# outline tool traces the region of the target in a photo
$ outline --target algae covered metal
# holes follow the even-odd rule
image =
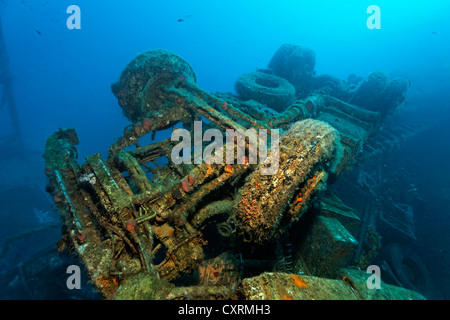
[[[106,160],[99,154],[89,155],[84,163],[78,163],[76,148],[78,140],[74,129],[61,129],[49,137],[44,154],[49,182],[47,190],[52,194],[65,225],[59,248],[74,252],[84,265],[93,284],[105,298],[126,299],[244,299],[258,297],[272,299],[297,298],[331,298],[321,284],[341,275],[343,269],[353,264],[352,257],[358,242],[353,235],[361,221],[356,213],[325,192],[330,179],[335,180],[351,165],[367,139],[381,123],[384,115],[403,101],[397,100],[381,112],[353,103],[365,95],[372,82],[363,82],[364,88],[340,87],[347,100],[334,97],[328,81],[321,87],[313,72],[315,57],[310,51],[289,46],[278,53],[271,63],[271,78],[285,76],[284,80],[293,82],[288,94],[296,98],[287,105],[270,108],[275,100],[265,101],[267,95],[257,96],[258,101],[226,93],[207,93],[196,84],[196,75],[188,63],[172,52],[165,50],[152,50],[139,55],[129,63],[112,89],[124,114],[132,122],[109,148]],[[254,276],[269,278],[263,282],[267,286],[274,282],[273,291],[285,281],[317,288],[315,295],[277,292],[264,293],[265,287]],[[208,129],[216,129],[215,143],[225,139],[225,133],[234,132],[233,144],[206,144],[213,139],[207,136]],[[156,132],[172,129],[172,139],[148,142]],[[179,148],[180,131],[194,138],[194,144],[188,148]],[[336,296],[367,297],[351,295],[351,287],[341,281]],[[287,60],[286,50],[297,52],[300,58]],[[240,81],[239,85],[255,89],[255,85]],[[385,98],[396,95],[389,88],[389,95],[379,94]],[[288,75],[281,72],[294,63]],[[273,83],[261,82],[257,85],[271,87]],[[245,81],[257,81],[258,77],[247,77]],[[301,49],[309,54],[300,59]]]

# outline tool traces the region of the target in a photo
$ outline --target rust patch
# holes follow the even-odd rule
[[[301,288],[306,288],[308,286],[301,277],[300,277],[296,275],[292,275],[293,281],[295,285]]]

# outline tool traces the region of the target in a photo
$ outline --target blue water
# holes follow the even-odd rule
[[[448,122],[450,118],[450,26],[448,20],[450,3],[445,0],[411,1],[356,0],[352,1],[260,1],[143,0],[127,1],[95,0],[54,1],[34,0],[1,0],[0,13],[9,60],[9,67],[14,76],[14,93],[25,148],[34,154],[42,154],[48,136],[59,128],[75,127],[80,140],[79,158],[98,152],[105,156],[108,147],[128,123],[110,88],[130,60],[143,51],[162,48],[171,50],[189,62],[197,76],[199,86],[209,92],[234,92],[235,79],[242,73],[266,67],[276,50],[284,43],[294,43],[316,51],[316,74],[326,73],[344,79],[351,73],[364,77],[374,70],[386,71],[391,77],[400,76],[412,81],[408,98],[402,110],[406,117],[417,117],[431,126],[405,142],[398,157],[389,166],[405,167],[424,201],[414,202],[417,239],[409,245],[419,252],[434,278],[435,288],[432,298],[450,299],[449,249],[450,203],[450,150]],[[2,190],[25,184],[36,184],[45,190],[44,162],[39,156],[32,160],[33,165],[21,167],[7,164],[18,162],[8,152],[2,152]],[[81,10],[81,30],[69,30],[66,25],[68,5],[77,4]],[[369,15],[365,9],[374,4],[381,8],[381,30],[369,30],[366,24]],[[32,251],[33,244],[21,246],[23,252],[0,262],[3,270],[16,265]],[[12,132],[7,112],[1,108],[0,136]]]

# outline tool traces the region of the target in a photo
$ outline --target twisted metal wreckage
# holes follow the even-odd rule
[[[105,298],[129,299],[356,299],[423,298],[419,293],[383,283],[381,290],[368,290],[366,283],[369,274],[355,266],[362,266],[375,249],[372,247],[354,256],[358,242],[354,236],[360,224],[360,217],[334,195],[326,192],[327,182],[337,178],[351,165],[366,140],[395,108],[402,103],[409,85],[405,79],[391,79],[383,72],[375,72],[359,83],[341,80],[328,75],[316,76],[314,51],[294,45],[282,45],[267,68],[242,75],[235,84],[238,96],[224,93],[209,94],[197,86],[195,73],[187,62],[170,51],[156,50],[142,53],[130,62],[112,88],[125,115],[133,124],[124,129],[124,135],[111,145],[106,161],[98,154],[89,155],[83,165],[76,162],[78,138],[74,129],[60,130],[48,138],[44,156],[49,183],[47,189],[52,194],[65,225],[60,247],[76,253],[86,268],[92,283]],[[233,129],[242,134],[249,128],[272,130],[280,128],[279,169],[274,175],[261,175],[261,169],[268,163],[250,164],[247,157],[235,160],[234,164],[173,164],[171,155],[175,142],[168,139],[141,146],[142,138],[180,123],[192,133],[194,121],[203,121],[203,128]],[[261,142],[258,136],[246,135],[247,146]],[[216,151],[225,153],[225,147]]]

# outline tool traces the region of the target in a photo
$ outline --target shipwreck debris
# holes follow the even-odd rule
[[[351,299],[396,297],[421,299],[420,295],[390,287],[379,297],[362,292],[355,294],[348,282],[331,280],[352,264],[351,256],[359,244],[354,235],[359,226],[360,218],[335,197],[324,193],[330,180],[338,179],[345,170],[353,165],[364,144],[380,125],[385,114],[401,103],[405,88],[400,82],[383,78],[380,85],[372,86],[372,76],[358,86],[326,76],[319,78],[314,73],[315,55],[312,50],[287,44],[278,50],[269,66],[274,71],[265,70],[259,85],[274,89],[273,76],[281,77],[296,89],[284,102],[267,100],[267,96],[239,96],[207,93],[197,85],[195,73],[185,60],[168,50],[152,50],[139,55],[128,64],[112,89],[124,114],[131,122],[119,139],[110,146],[106,160],[98,154],[89,155],[83,165],[77,162],[76,146],[78,142],[74,129],[61,130],[49,137],[44,155],[49,183],[47,190],[52,194],[66,227],[63,236],[67,246],[83,262],[94,285],[105,298],[122,299],[249,299],[330,298],[345,297]],[[240,136],[246,141],[244,151],[237,146],[228,153],[223,146],[213,152],[224,160],[231,154],[233,163],[213,163],[201,156],[193,163],[174,163],[172,156],[174,142],[168,139],[141,146],[140,138],[180,124],[194,136],[195,121],[205,121],[204,127],[224,131],[231,129],[241,134],[251,128],[270,131],[280,130],[280,147],[271,150],[279,153],[278,167],[271,175],[260,174],[266,162],[254,163],[248,153],[256,146],[276,144],[274,139],[253,135]],[[248,270],[272,271],[280,237],[286,237],[290,227],[312,221],[301,238],[290,234],[288,259],[295,259],[288,268],[297,274],[274,272],[252,277]],[[385,109],[375,108],[364,99],[373,86],[377,88],[377,98],[390,100]],[[200,142],[192,148],[202,151],[204,147]],[[333,295],[329,286],[338,290]],[[131,152],[127,146],[137,146]]]

